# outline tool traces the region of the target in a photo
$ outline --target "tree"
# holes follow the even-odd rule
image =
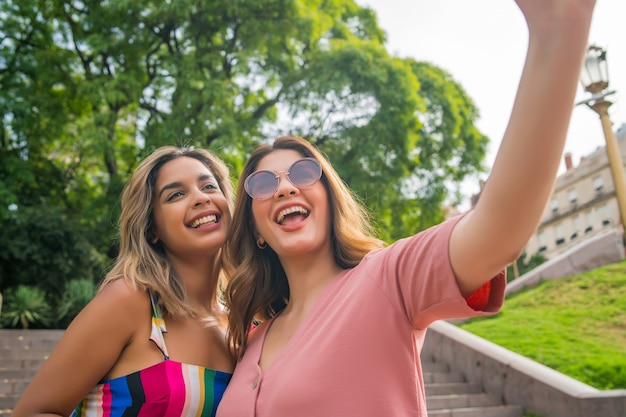
[[[458,201],[458,185],[467,176],[481,171],[487,140],[474,125],[479,113],[460,85],[435,65],[391,56],[384,47],[385,38],[373,11],[350,0],[242,0],[219,2],[205,0],[147,1],[4,0],[0,5],[0,154],[5,167],[0,172],[0,214],[7,214],[9,206],[34,207],[43,203],[34,199],[48,179],[42,167],[48,167],[54,182],[45,201],[78,221],[91,245],[100,252],[115,257],[114,233],[120,189],[141,158],[153,148],[165,144],[208,147],[225,159],[236,177],[248,153],[259,143],[281,134],[297,134],[305,137],[327,154],[345,180],[370,209],[379,224],[381,237],[390,241],[425,228],[443,219],[442,203]]]
[[[44,290],[51,301],[62,297],[66,281],[74,279],[86,279],[95,283],[101,279],[106,271],[107,264],[103,257],[87,239],[79,222],[65,214],[61,208],[42,205],[35,207],[20,207],[3,220],[3,226],[0,230],[0,290],[15,288],[20,285],[35,287]]]

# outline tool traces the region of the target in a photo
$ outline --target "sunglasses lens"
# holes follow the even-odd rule
[[[276,191],[278,184],[278,180],[273,172],[261,170],[253,173],[245,179],[244,187],[249,196],[255,199],[267,199]]]
[[[269,198],[277,191],[279,182],[277,175],[281,175],[268,170],[261,170],[255,172],[248,176],[244,183],[244,187],[249,196],[254,199],[261,200]],[[307,187],[316,183],[321,177],[322,171],[321,166],[318,161],[312,158],[303,158],[293,163],[287,174],[290,182],[296,186],[301,187]]]
[[[305,187],[310,186],[317,182],[321,177],[322,172],[320,164],[317,160],[310,158],[304,158],[295,162],[290,169],[289,174],[289,180],[295,185]]]

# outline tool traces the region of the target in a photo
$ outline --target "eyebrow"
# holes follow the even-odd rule
[[[165,191],[182,187],[182,182],[174,182],[167,184],[162,187],[162,188],[159,192],[158,197],[160,198]],[[197,181],[200,182],[211,179],[215,181],[217,184],[217,180],[213,175],[207,174],[203,174],[198,177]]]

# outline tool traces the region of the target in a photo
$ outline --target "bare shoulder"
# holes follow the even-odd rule
[[[123,279],[117,279],[105,285],[79,314],[68,328],[69,333],[76,328],[80,328],[81,334],[98,339],[95,334],[103,335],[109,340],[109,344],[114,341],[118,349],[122,348],[131,341],[139,330],[144,327],[145,322],[149,322],[150,308],[150,300],[146,291],[135,288]]]
[[[69,415],[72,409],[95,386],[113,370],[125,365],[128,369],[140,369],[144,363],[132,363],[124,358],[124,353],[133,342],[149,336],[150,301],[146,291],[133,288],[122,279],[111,282],[101,289],[72,322],[50,356],[44,363],[31,382],[16,406],[15,415],[20,416],[42,414]],[[150,351],[145,350],[143,355],[147,357]]]
[[[146,311],[146,306],[150,303],[147,291],[140,289],[134,287],[125,280],[121,278],[110,282],[103,287],[98,293],[94,299],[104,304],[113,304],[126,311]]]

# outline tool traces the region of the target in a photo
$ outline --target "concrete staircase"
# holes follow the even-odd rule
[[[461,373],[452,371],[446,363],[435,362],[431,356],[425,355],[422,359],[423,372],[429,417],[524,417],[524,411],[521,406],[513,405],[504,405],[500,399],[484,391],[481,385],[466,380]]]
[[[17,400],[39,368],[44,362],[63,334],[63,330],[22,330],[0,329],[0,417],[9,416]]]
[[[524,417],[522,407],[502,404],[501,400],[485,392],[479,384],[466,381],[461,373],[451,371],[447,364],[433,361],[432,356],[424,356],[422,360],[429,417]],[[62,335],[63,330],[32,330],[28,331],[0,329],[0,417],[8,417],[17,400],[33,376],[46,359]]]

